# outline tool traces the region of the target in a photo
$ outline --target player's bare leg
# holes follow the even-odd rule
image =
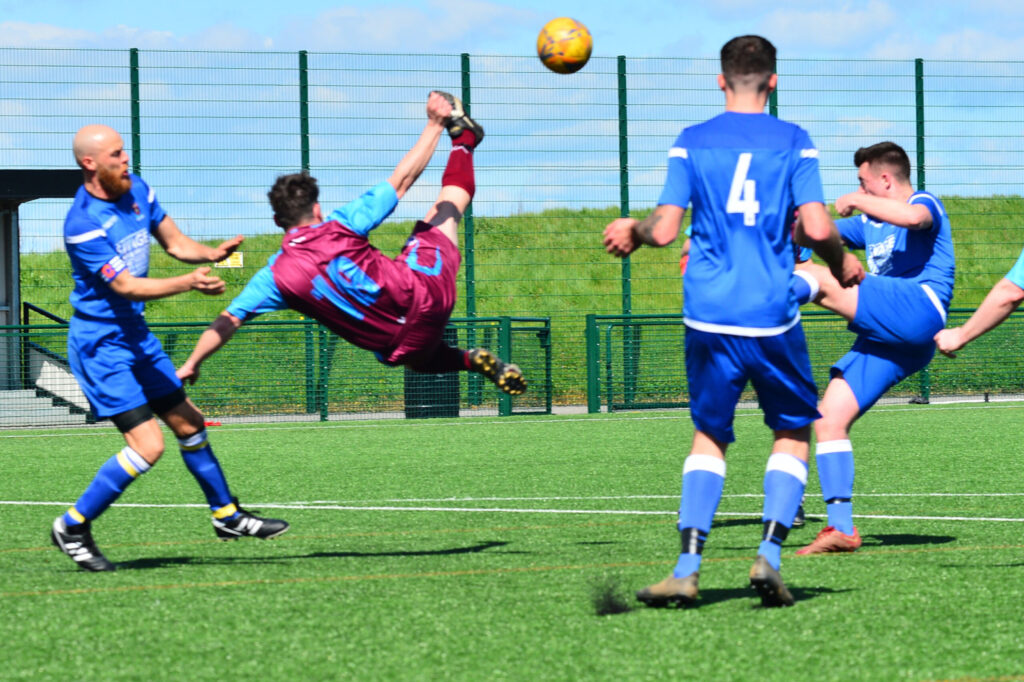
[[[840,315],[848,321],[852,321],[856,315],[859,289],[858,285],[844,288],[832,275],[828,268],[810,263],[800,265],[800,270],[814,277],[819,285],[819,291],[813,302]]]
[[[829,523],[811,543],[797,551],[797,555],[837,552],[852,552],[861,546],[861,539],[856,528],[852,523],[852,505],[853,461],[849,433],[852,426],[860,414],[860,408],[853,390],[842,376],[838,375],[831,380],[819,405],[822,418],[815,422],[815,431],[817,444],[818,472],[829,517]]]

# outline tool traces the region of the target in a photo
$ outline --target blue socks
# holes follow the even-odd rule
[[[773,453],[768,461],[764,481],[764,503],[762,519],[764,526],[764,534],[757,553],[763,555],[774,569],[779,570],[781,561],[781,545],[786,538],[802,498],[807,478],[807,465],[792,455],[785,453]]]
[[[682,492],[677,526],[681,534],[682,548],[673,576],[678,578],[685,577],[699,570],[703,545],[710,530],[713,517],[720,501],[723,488],[726,468],[724,459],[709,455],[691,454],[685,459],[682,481]]]
[[[66,525],[71,526],[88,522],[98,517],[120,496],[131,482],[151,468],[150,464],[131,448],[127,446],[109,459],[101,466],[93,480],[75,504],[63,516]]]
[[[215,517],[221,520],[231,520],[237,513],[226,479],[208,441],[206,431],[202,430],[192,436],[178,440],[185,465],[198,482]]]
[[[823,442],[818,442],[816,448],[816,461],[823,497],[826,503],[828,518],[828,524],[846,535],[852,535],[854,531],[852,512],[852,495],[854,479],[854,464],[851,441],[847,440],[834,440]]]

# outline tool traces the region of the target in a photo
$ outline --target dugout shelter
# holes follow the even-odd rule
[[[21,305],[20,288],[20,239],[18,212],[22,204],[39,198],[73,198],[82,183],[81,170],[77,169],[0,169],[0,327],[18,325]],[[0,338],[0,389],[18,388],[20,350],[13,341],[16,337],[7,336]]]

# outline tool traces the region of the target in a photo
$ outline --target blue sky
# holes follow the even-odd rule
[[[188,0],[125,3],[106,0],[0,0],[0,45],[12,47],[104,47],[108,48],[349,51],[520,55],[532,52],[537,31],[546,20],[563,14],[587,24],[595,38],[595,54],[639,56],[713,56],[724,41],[742,33],[760,33],[775,42],[782,58],[821,57],[1024,60],[1024,4],[1018,0],[974,0],[967,2],[869,0],[858,2],[731,0],[702,3],[667,0],[569,0],[558,3],[541,0],[492,1],[486,0],[304,0],[299,3],[263,0],[227,2]]]

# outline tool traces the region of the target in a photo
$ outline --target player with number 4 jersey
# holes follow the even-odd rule
[[[639,600],[651,606],[692,605],[697,597],[701,554],[724,486],[726,448],[734,439],[732,424],[736,404],[748,381],[752,383],[775,439],[764,480],[763,537],[748,578],[765,606],[788,606],[794,602],[780,575],[781,546],[798,510],[806,481],[810,424],[818,417],[817,398],[796,299],[791,290],[794,256],[791,226],[794,208],[799,208],[803,218],[797,240],[813,248],[827,262],[838,280],[849,286],[863,279],[863,269],[853,255],[844,253],[837,231],[825,209],[815,147],[804,130],[763,113],[767,98],[776,85],[775,47],[759,36],[741,36],[723,46],[718,84],[726,99],[725,112],[704,123],[685,129],[669,152],[668,176],[658,206],[646,219],[621,218],[606,226],[603,242],[610,253],[624,257],[643,245],[666,246],[678,236],[686,207],[693,207],[691,247],[684,277],[687,375],[695,433],[690,454],[685,460],[678,523],[682,547],[673,575],[636,593]]]

